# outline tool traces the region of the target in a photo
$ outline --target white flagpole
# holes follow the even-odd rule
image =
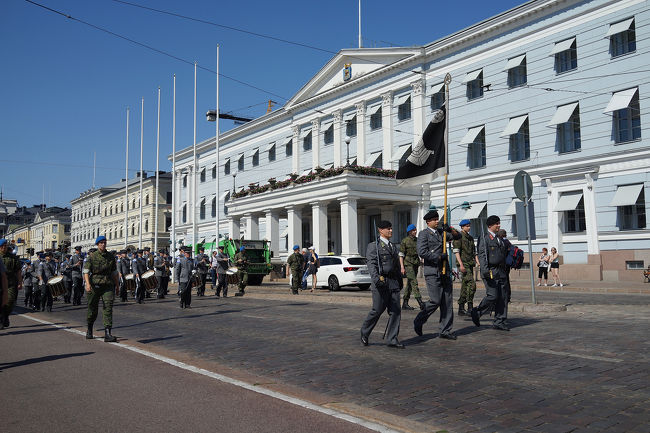
[[[359,48],[362,48],[362,42],[361,23],[361,0],[359,0],[358,5],[358,26],[359,30],[358,35],[358,42]]]
[[[142,236],[143,220],[142,222],[143,214],[143,210],[142,208],[143,204],[142,200],[143,188],[143,128],[144,106],[144,97],[141,100],[141,135],[140,158],[140,174],[139,197],[139,210],[140,208],[139,217],[139,237],[138,248],[142,250]]]
[[[158,108],[157,129],[156,152],[156,175],[155,198],[155,205],[154,228],[154,255],[158,250],[158,216],[159,194],[159,160],[160,126],[160,108],[161,90],[158,86]]]
[[[176,249],[177,245],[176,240],[176,216],[177,218],[176,209],[177,204],[176,189],[176,160],[175,156],[176,144],[176,77],[174,73],[173,78],[173,108],[172,135],[172,217],[171,240],[171,246],[170,250],[172,253],[172,259],[175,264],[176,256]],[[174,273],[172,271],[172,282],[175,282]]]
[[[127,106],[126,115],[126,161],[125,168],[125,189],[124,206],[125,210],[124,225],[124,234],[125,232],[124,241],[124,248],[126,248],[128,244],[128,193],[129,175],[128,171],[129,151],[129,115],[130,111]]]
[[[96,152],[95,150],[93,157],[93,179],[92,188],[94,191],[95,187],[96,171]]]
[[[193,186],[192,191],[192,243],[193,253],[196,253],[197,233],[196,209],[197,195],[197,169],[196,136],[196,129],[197,125],[196,121],[197,113],[197,64],[195,61],[194,68],[194,104],[193,127],[193,161],[192,168],[193,172],[192,181]]]
[[[215,138],[216,157],[215,166],[216,173],[215,184],[215,192],[216,194],[215,199],[216,207],[215,222],[216,244],[213,248],[213,250],[218,250],[219,240],[219,231],[220,209],[220,196],[219,198],[220,191],[219,187],[220,187],[219,179],[220,175],[219,168],[220,155],[219,146],[219,44],[217,44],[216,51],[217,70],[216,79],[216,116],[215,125],[216,123]]]

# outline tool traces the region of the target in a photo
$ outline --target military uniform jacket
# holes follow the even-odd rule
[[[179,282],[184,283],[190,281],[191,275],[192,275],[193,265],[192,259],[184,257],[179,258],[175,267],[175,274],[176,278]]]
[[[40,261],[35,261],[32,267],[32,274],[33,278],[32,279],[33,285],[37,285],[40,283],[39,276],[40,265],[44,262]]]
[[[507,248],[505,242],[492,234],[488,232],[482,236],[480,243],[479,241],[478,255],[482,276],[487,279],[505,279],[507,276],[505,261],[507,253]]]
[[[216,257],[217,264],[218,262],[217,272],[221,274],[226,272],[228,268],[229,264],[229,260],[228,256],[224,253],[222,252],[218,252],[218,253]]]
[[[132,273],[141,276],[145,271],[146,273],[146,268],[143,264],[143,262],[141,258],[136,257],[132,259],[131,264]]]
[[[417,247],[418,255],[424,260],[423,273],[426,276],[440,275],[442,263],[440,259],[443,252],[443,233],[442,229],[431,230],[428,226],[426,229],[422,230],[418,236],[417,243]],[[455,237],[457,239],[461,236],[457,234]]]
[[[100,252],[99,250],[92,253],[87,259],[84,265],[84,274],[90,274],[90,279],[92,284],[105,285],[114,283],[113,276],[117,274],[117,269],[116,262],[113,255],[109,251]]]
[[[0,254],[5,268],[9,287],[16,287],[18,283],[19,274],[21,269],[21,265],[19,259],[12,253],[8,252],[4,254]]]
[[[69,260],[65,259],[61,264],[59,269],[60,269],[61,274],[64,278],[65,281],[71,281],[72,277],[72,269],[70,268],[70,264]]]
[[[126,258],[120,258],[118,259],[116,264],[118,272],[119,273],[124,277],[126,275],[131,273],[129,259],[125,257]]]
[[[379,239],[379,249],[377,246],[377,242],[373,242],[368,245],[366,253],[367,263],[368,270],[371,278],[371,287],[377,290],[381,290],[400,291],[403,285],[403,281],[401,271],[397,246],[392,244],[388,245]],[[380,276],[384,277],[384,284],[380,284]]]
[[[24,286],[31,287],[33,286],[33,280],[35,276],[34,273],[33,269],[30,265],[28,268],[25,264],[22,269],[23,283]]]
[[[149,254],[145,257],[143,257],[145,264],[147,270],[153,270],[154,268],[154,260],[155,260],[152,254]]]
[[[235,258],[234,256],[235,266],[237,266],[239,270],[245,271],[247,269],[248,265],[248,261],[247,257],[244,252],[240,251],[241,252],[236,253]]]
[[[39,275],[43,282],[46,283],[53,277],[56,275],[56,267],[54,261],[42,261],[39,267]]]
[[[81,278],[82,276],[83,261],[81,257],[77,254],[73,254],[70,260],[70,263],[72,271],[72,278]]]
[[[160,256],[156,256],[154,259],[154,275],[157,277],[161,277],[166,276],[165,273],[165,262],[164,258]]]
[[[461,230],[461,238],[453,241],[453,253],[460,252],[460,257],[462,262],[465,267],[471,267],[475,266],[476,246],[475,248],[474,238],[469,234]]]
[[[301,272],[304,266],[304,258],[302,254],[300,253],[293,253],[288,257],[287,262],[292,273],[297,273]]]
[[[401,240],[400,247],[400,256],[404,258],[404,266],[420,266],[420,260],[417,251],[417,239],[409,235]]]
[[[195,259],[195,266],[199,274],[207,274],[209,268],[207,256],[203,255],[198,255]]]

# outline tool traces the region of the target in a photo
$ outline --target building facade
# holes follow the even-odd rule
[[[56,250],[63,246],[69,246],[70,239],[71,211],[68,209],[56,213],[46,212],[39,212],[36,217],[33,224],[29,227],[30,232],[29,236],[30,242],[28,247],[34,248],[35,252],[50,250]]]
[[[116,186],[109,187],[90,189],[81,193],[79,197],[71,201],[71,242],[73,247],[82,246],[82,251],[86,251],[95,246],[95,240],[101,230],[101,202],[102,196],[116,190]]]
[[[27,253],[27,249],[31,247],[30,236],[30,225],[24,225],[11,228],[7,233],[5,237],[10,243],[14,245],[16,249],[15,249],[14,253],[20,257],[26,258],[30,256]]]
[[[177,243],[194,244],[216,238],[215,210],[220,209],[219,234],[232,237],[268,238],[276,257],[286,254],[287,245],[313,243],[319,253],[364,254],[367,243],[373,238],[373,222],[380,218],[394,221],[396,241],[405,236],[404,227],[412,222],[423,228],[422,213],[432,205],[442,208],[444,192],[440,179],[416,187],[400,188],[380,170],[396,169],[418,139],[432,116],[445,100],[444,76],[450,73],[448,131],[449,184],[448,195],[452,224],[463,218],[472,219],[474,232],[482,230],[487,215],[496,214],[517,245],[527,250],[526,242],[515,238],[524,221],[517,221],[514,175],[524,169],[532,178],[535,233],[533,251],[554,247],[560,252],[564,272],[577,279],[637,280],[640,270],[650,264],[650,232],[646,224],[648,188],[650,184],[649,119],[645,106],[650,88],[647,80],[650,7],[642,0],[533,0],[427,45],[408,48],[345,49],[338,53],[280,109],[219,135],[220,157],[216,162],[213,138],[197,145],[195,161],[192,146],[176,152],[174,195],[177,199],[174,216]],[[369,168],[355,171],[340,169],[349,163]],[[465,201],[471,203],[470,210],[455,209]]]

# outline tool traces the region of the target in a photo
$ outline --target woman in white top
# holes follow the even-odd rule
[[[550,256],[547,248],[543,248],[540,256],[538,260],[538,265],[539,269],[538,274],[538,286],[542,286],[542,279],[544,279],[544,286],[547,286],[548,278],[548,269],[550,260]]]
[[[551,248],[550,266],[552,275],[554,282],[553,287],[563,287],[562,283],[559,276],[559,255],[555,247]]]

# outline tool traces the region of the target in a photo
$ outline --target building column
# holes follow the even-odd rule
[[[232,239],[239,239],[240,237],[240,219],[235,217],[229,217],[227,218],[227,222],[228,236]]]
[[[418,232],[426,228],[426,223],[424,220],[424,216],[428,211],[430,204],[430,184],[425,184],[421,186],[421,199],[417,201],[416,216],[416,220],[414,223],[418,231]]]
[[[587,183],[587,187],[583,189],[583,193],[586,229],[587,247],[587,251],[588,255],[596,255],[600,254],[600,251],[598,237],[598,226],[597,221],[595,199],[594,182],[591,173],[585,175]]]
[[[362,166],[365,162],[366,145],[365,132],[365,117],[366,103],[367,102],[363,101],[356,104],[355,105],[357,112],[357,134],[356,138],[357,152],[357,164]]]
[[[563,251],[562,242],[562,234],[560,228],[560,212],[555,212],[554,209],[559,199],[559,195],[558,191],[552,188],[552,183],[551,179],[546,179],[548,199],[547,200],[547,232],[548,246],[549,252],[552,247],[555,247],[561,256]]]
[[[382,169],[391,169],[393,141],[393,129],[392,106],[393,99],[392,90],[381,95],[382,99],[382,139],[383,143],[382,160]]]
[[[178,228],[182,223],[181,218],[182,202],[181,197],[182,175],[182,170],[176,170],[175,179],[175,183],[173,191],[175,208],[174,217],[175,229],[178,230]],[[126,205],[129,206],[130,199],[128,197]]]
[[[312,170],[320,166],[320,119],[312,120]]]
[[[343,140],[346,134],[342,134],[342,130],[345,126],[342,122],[342,110],[335,110],[332,114],[334,121],[333,120],[334,142],[334,148],[333,150],[334,154],[334,158],[333,162],[335,168],[341,166],[342,164],[341,160]]]
[[[316,202],[311,202],[312,210],[312,221],[313,245],[315,250],[318,255],[326,255],[328,252],[328,221],[327,202],[318,201]]]
[[[244,229],[244,238],[247,240],[255,240],[259,239],[259,216],[255,215],[249,213],[244,215],[245,228]]]
[[[300,125],[293,125],[292,128],[292,173],[300,174],[300,161],[299,157],[300,153]]]
[[[265,223],[266,230],[265,237],[270,243],[270,247],[274,257],[279,257],[279,214],[270,209],[266,209],[265,211],[266,225]]]
[[[302,215],[300,209],[292,205],[287,207],[287,219],[288,247],[288,251],[292,251],[293,245],[302,243]]]
[[[410,84],[412,89],[411,104],[413,123],[413,139],[412,144],[416,144],[422,136],[424,131],[426,122],[425,117],[426,98],[425,91],[425,79],[420,79],[411,83]]]
[[[342,255],[354,255],[359,254],[358,247],[358,235],[357,228],[358,224],[357,215],[357,199],[352,197],[348,197],[340,199],[341,215],[341,221]]]

